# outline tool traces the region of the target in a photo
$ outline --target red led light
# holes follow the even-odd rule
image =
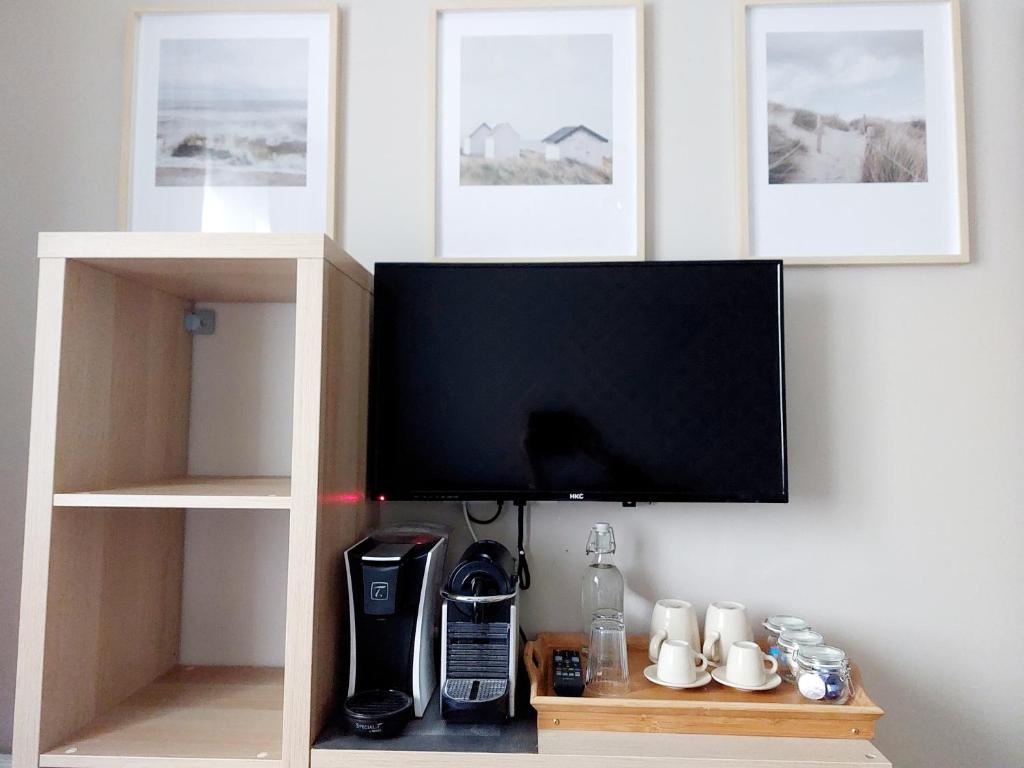
[[[380,495],[378,498],[379,501],[382,502],[386,501],[386,499],[384,495]]]
[[[337,493],[326,494],[321,497],[323,502],[331,504],[357,504],[363,500],[363,494],[358,492],[335,492]]]

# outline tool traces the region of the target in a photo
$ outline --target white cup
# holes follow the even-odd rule
[[[755,643],[750,641],[740,641],[732,644],[729,650],[725,670],[725,676],[728,681],[738,686],[753,688],[761,687],[767,682],[769,675],[776,673],[778,668],[778,661],[769,655],[762,652],[761,648]]]
[[[707,666],[707,659],[685,640],[670,640],[664,641],[661,645],[657,663],[657,675],[660,680],[671,685],[690,685],[696,681],[698,672],[703,671]]]
[[[698,624],[695,610],[689,602],[672,599],[664,599],[656,602],[652,614],[649,637],[649,657],[651,662],[657,662],[659,658],[659,649],[666,640],[685,640],[695,650],[700,648]]]
[[[747,614],[746,608],[742,603],[726,601],[715,601],[709,606],[706,614],[704,640],[702,650],[703,654],[712,664],[719,665],[726,663],[732,643],[754,640]]]

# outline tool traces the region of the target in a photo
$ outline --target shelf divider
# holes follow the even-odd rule
[[[90,507],[249,509],[288,509],[292,506],[290,477],[265,477],[188,476],[152,483],[92,491],[54,494],[52,503],[57,507]]]

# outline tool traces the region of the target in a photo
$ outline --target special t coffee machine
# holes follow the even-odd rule
[[[500,723],[515,716],[515,693],[519,654],[519,629],[517,613],[518,585],[514,558],[504,546],[494,541],[485,540],[471,544],[451,573],[445,587],[442,606],[441,713],[446,721],[460,723]]]
[[[446,530],[438,526],[410,525],[379,529],[346,551],[345,560],[349,602],[350,650],[348,693],[350,701],[359,703],[354,716],[362,712],[383,714],[382,709],[412,699],[411,715],[421,717],[434,691],[437,681],[437,653],[435,639],[438,623],[440,595],[448,537]],[[367,727],[366,735],[380,735]]]

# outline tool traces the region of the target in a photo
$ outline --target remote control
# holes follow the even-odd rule
[[[585,687],[579,650],[553,650],[553,685],[556,695],[560,696],[577,697],[582,696]]]

